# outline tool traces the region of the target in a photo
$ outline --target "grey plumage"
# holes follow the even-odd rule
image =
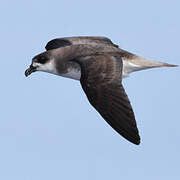
[[[109,39],[104,37],[87,37],[71,37],[55,39],[47,43],[46,47],[46,51],[34,57],[31,66],[25,72],[26,77],[33,72],[38,71],[43,71],[66,77],[80,80],[83,89],[86,94],[89,101],[92,105],[111,126],[113,128],[126,139],[135,144],[140,144],[140,139],[133,111],[128,98],[122,85],[122,78],[128,76],[132,72],[150,68],[167,66],[171,67],[176,66],[165,63],[151,61],[121,49]]]
[[[82,36],[78,37],[72,37],[60,38],[54,39],[48,42],[46,46],[45,47],[46,50],[50,50],[58,48],[67,46],[71,45],[84,44],[101,44],[108,45],[116,47],[118,47],[118,45],[113,44],[111,40],[105,37],[97,37]]]
[[[83,89],[86,94],[89,101],[93,106],[102,116],[106,120],[110,126],[116,130],[117,132],[130,141],[135,144],[140,144],[140,139],[138,131],[135,120],[134,114],[131,105],[122,85],[121,81],[122,77],[122,61],[120,57],[116,57],[108,55],[99,55],[97,56],[90,56],[85,59],[78,60],[82,70],[82,73],[80,81]]]

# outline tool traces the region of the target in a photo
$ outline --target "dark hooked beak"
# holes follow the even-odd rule
[[[31,73],[36,71],[36,67],[33,67],[31,64],[30,67],[25,71],[25,75],[26,77],[30,75]]]

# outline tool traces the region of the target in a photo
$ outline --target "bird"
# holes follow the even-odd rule
[[[115,44],[107,37],[95,36],[77,36],[73,37],[67,37],[57,38],[49,41],[45,47],[45,51],[33,57],[32,62],[28,69],[25,72],[25,76],[29,76],[32,72],[41,71],[51,73],[60,76],[80,81],[80,83],[90,103],[110,126],[123,137],[132,143],[138,145],[140,144],[140,137],[139,132],[132,107],[128,97],[122,84],[122,79],[129,76],[130,73],[146,69],[160,67],[176,67],[176,65],[160,62],[152,61],[136,55],[120,48],[119,46]]]

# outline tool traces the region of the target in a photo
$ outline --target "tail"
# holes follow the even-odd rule
[[[142,68],[143,69],[151,68],[162,67],[176,67],[179,65],[170,64],[162,62],[158,62],[149,60],[138,56],[137,56],[129,61],[131,62],[131,63]]]
[[[152,61],[141,57],[139,56],[134,56],[128,59],[122,58],[123,60],[123,77],[128,77],[130,73],[137,71],[143,70],[151,68],[164,67],[176,67],[179,65],[168,64],[168,63]]]

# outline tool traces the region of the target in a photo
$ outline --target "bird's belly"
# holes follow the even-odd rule
[[[71,68],[69,69],[68,69],[67,73],[63,74],[61,74],[61,76],[72,79],[76,80],[80,80],[81,75],[81,71],[77,69]]]
[[[128,77],[130,73],[136,71],[141,70],[141,67],[132,63],[125,61],[123,61],[123,67],[122,74],[122,78]],[[60,74],[60,76],[76,80],[80,80],[81,74],[81,70],[79,69],[73,68],[69,68],[67,72],[68,73],[62,74]]]
[[[76,80],[80,80],[81,75],[81,71],[76,72],[78,71],[71,71],[65,74],[61,74],[60,76],[72,79]],[[122,78],[128,77],[129,72],[127,75],[127,73],[123,71],[122,76]]]

